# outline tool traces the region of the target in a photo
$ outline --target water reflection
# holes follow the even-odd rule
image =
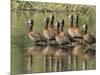
[[[40,64],[44,67],[39,66],[41,67],[38,66],[40,65],[36,66],[43,71],[42,72],[59,72],[64,71],[79,70],[85,70],[89,69],[89,64],[93,64],[92,63],[88,61],[92,60],[93,62],[92,58],[93,60],[95,56],[95,54],[94,50],[87,49],[89,50],[84,51],[84,53],[81,53],[79,50],[79,54],[78,52],[76,56],[73,52],[75,49],[75,47],[63,47],[53,46],[47,45],[49,46],[35,46],[28,48],[28,69],[27,67],[28,73],[32,73],[35,72],[33,68],[35,68],[37,67],[33,64],[35,64],[34,62],[38,63],[39,61],[38,59],[34,59],[34,57],[41,58],[41,62],[44,62]],[[39,54],[41,55],[36,55]],[[42,71],[38,71],[40,72]],[[40,56],[42,57],[39,57]]]
[[[55,48],[51,46],[50,47],[49,45],[45,47],[42,52],[43,53],[44,63],[44,72],[51,72],[53,68],[53,60]]]
[[[94,50],[90,48],[89,48],[85,50],[83,54],[83,65],[82,69],[84,70],[91,69],[91,64],[90,66],[91,60],[95,59],[96,54],[96,50]]]
[[[42,46],[34,46],[27,49],[27,54],[28,58],[27,56],[28,61],[27,59],[28,63],[27,69],[28,73],[32,73],[32,71],[33,61],[37,61],[33,59],[36,55],[34,54],[37,52],[43,52],[41,50],[45,47]]]
[[[68,71],[72,70],[73,64],[72,66],[73,62],[73,57],[72,53],[73,47],[68,47],[67,50],[68,50],[67,53],[67,61],[68,59],[67,64],[68,67],[67,68]]]
[[[62,48],[58,48],[55,53],[55,69],[56,73],[58,71],[63,71],[63,66],[64,60],[63,62],[65,54]]]

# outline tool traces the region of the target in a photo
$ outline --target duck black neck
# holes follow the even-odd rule
[[[61,27],[61,31],[63,31],[64,24],[64,20],[62,20],[61,25],[62,23]]]
[[[76,27],[80,27],[78,25],[79,19],[77,14],[76,19]]]
[[[57,29],[57,34],[59,34],[59,26]]]
[[[59,34],[59,32],[60,22],[58,22],[57,25],[57,34]]]
[[[73,19],[71,19],[70,23],[70,27],[73,27]]]
[[[46,30],[48,27],[48,23],[46,23],[45,28]]]
[[[86,34],[88,29],[87,24],[85,27],[85,34]]]
[[[28,26],[29,29],[29,31],[30,33],[33,29],[33,20],[31,18],[28,23],[29,28]]]
[[[76,23],[76,27],[79,27],[78,22],[77,20]]]
[[[53,27],[54,22],[55,21],[51,20],[51,25],[50,23],[51,27]]]
[[[30,33],[33,29],[33,24],[28,25],[31,27],[29,27],[29,31]]]
[[[46,18],[46,19],[45,23],[46,21],[45,29],[48,29],[49,19],[51,18],[47,17]]]

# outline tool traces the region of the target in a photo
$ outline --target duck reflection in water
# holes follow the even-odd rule
[[[41,65],[45,66],[40,68],[43,70],[45,71],[43,72],[52,72],[56,71],[54,72],[68,71],[81,69],[84,70],[91,69],[91,60],[94,61],[91,59],[96,59],[94,58],[95,56],[95,50],[91,49],[92,48],[87,48],[83,49],[84,46],[79,44],[76,44],[76,45],[72,47],[69,47],[65,46],[67,47],[54,46],[48,45],[44,47],[45,46],[35,46],[28,48],[27,53],[28,53],[27,56],[28,54],[27,60],[28,66],[27,64],[28,73],[31,73],[35,71],[31,69],[33,68],[33,69],[37,66],[33,66],[37,63],[34,62],[37,62],[38,64],[39,60],[37,60],[38,55],[37,54],[38,52],[41,56],[41,58],[43,58],[41,62],[43,61],[43,64],[40,65],[43,66]],[[39,58],[40,60],[40,55]]]
[[[64,57],[66,56],[66,52],[64,48],[59,47],[56,49],[55,56],[55,63],[54,64],[55,72],[59,71],[59,72],[63,71],[64,67]]]
[[[66,60],[67,58],[65,66],[66,64],[67,66],[66,67],[68,71],[72,70],[73,65],[72,67],[73,61],[73,55],[72,54],[73,46],[69,47],[66,47]]]
[[[91,66],[88,64],[90,64],[92,59],[94,59],[96,54],[96,50],[94,50],[90,48],[86,49],[83,53],[83,65],[82,69],[84,70],[91,69]]]
[[[53,68],[53,59],[54,55],[55,47],[49,45],[47,46],[43,49],[43,53],[44,63],[44,72],[51,72]]]
[[[35,55],[35,52],[40,52],[43,48],[43,46],[38,46],[34,45],[36,46],[30,47],[27,49],[27,54],[28,58],[27,56],[28,66],[27,64],[28,73],[32,73],[32,68],[33,64],[34,60],[33,62],[34,59],[33,59]]]

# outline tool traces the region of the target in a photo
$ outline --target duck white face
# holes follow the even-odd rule
[[[33,25],[33,20],[31,19],[28,20],[28,24],[29,26]]]
[[[54,20],[54,15],[50,15],[50,19]]]
[[[29,19],[27,23],[29,23],[27,25],[28,31],[32,31],[33,24],[33,20],[31,19]]]
[[[48,16],[51,18],[49,19],[52,19],[52,15]]]
[[[81,27],[83,27],[82,30],[85,31],[86,29],[86,24],[85,24]]]
[[[85,29],[87,25],[88,24],[84,24],[83,27]]]
[[[31,19],[30,20],[29,18],[28,23],[31,24]]]
[[[43,22],[45,22],[46,18],[45,19],[44,17]]]
[[[78,15],[75,15],[75,19],[78,20],[79,19]]]
[[[60,22],[56,22],[54,25],[54,28],[57,30],[59,28],[60,24]]]
[[[73,14],[71,14],[67,17],[70,19],[74,19],[74,18]]]

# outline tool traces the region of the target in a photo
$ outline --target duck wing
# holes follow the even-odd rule
[[[96,41],[95,37],[91,34],[86,34],[84,37],[84,39],[87,43],[92,44],[96,42]]]
[[[35,41],[43,39],[41,38],[41,34],[33,32],[31,32],[30,34],[29,32],[29,37],[33,40]]]

